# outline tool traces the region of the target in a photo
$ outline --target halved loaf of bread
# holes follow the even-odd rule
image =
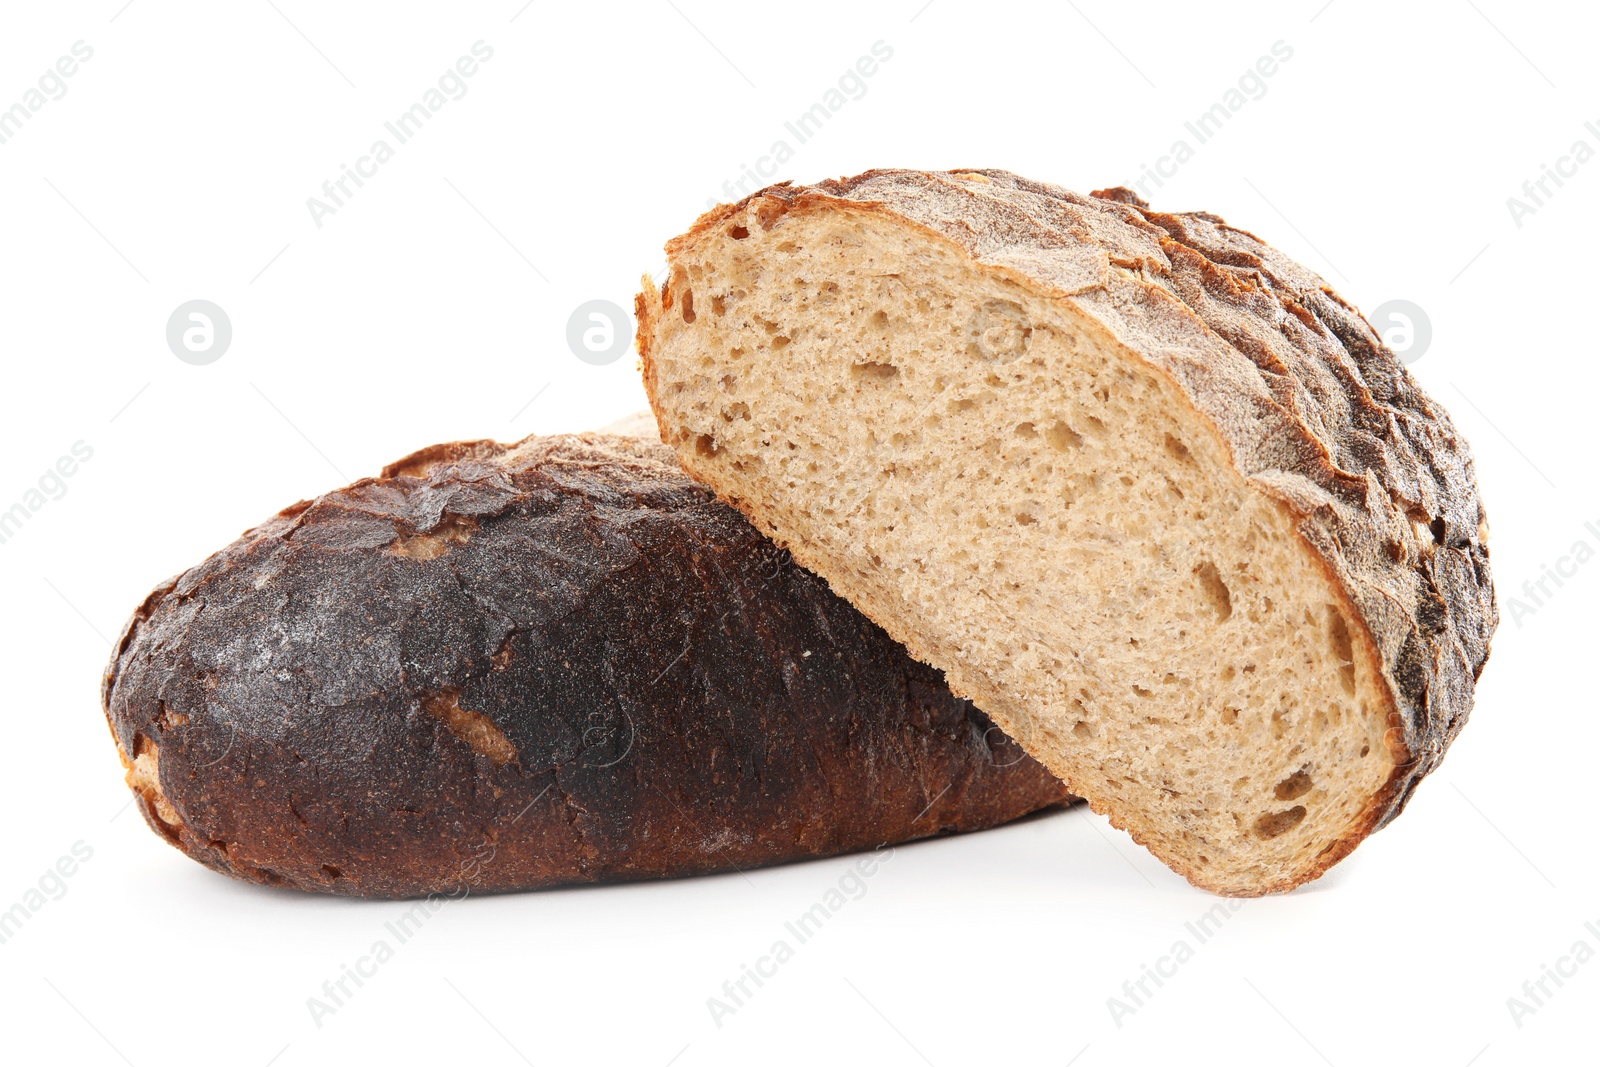
[[[876,171],[811,187],[777,186],[708,213],[667,247],[671,272],[659,291],[649,283],[637,302],[645,381],[666,440],[688,469],[978,704],[1080,795],[1194,884],[1231,896],[1283,891],[1318,876],[1399,811],[1466,719],[1496,620],[1484,519],[1467,445],[1359,313],[1310,271],[1211,214],[1159,214],[1121,188],[1084,196],[1002,172]]]

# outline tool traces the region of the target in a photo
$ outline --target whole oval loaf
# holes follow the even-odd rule
[[[926,667],[682,472],[667,447],[625,437],[588,435],[435,445],[346,488],[291,507],[150,595],[125,628],[103,682],[103,705],[144,818],[155,831],[206,867],[253,882],[371,898],[502,890],[735,870],[997,825],[1068,799],[1064,787]]]

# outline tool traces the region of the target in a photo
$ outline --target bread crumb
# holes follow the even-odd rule
[[[470,518],[449,515],[445,515],[434,529],[423,533],[399,533],[396,540],[389,548],[390,554],[422,560],[432,560],[444,555],[452,544],[464,543],[478,527],[478,523]]]
[[[159,778],[159,747],[142,734],[135,734],[135,756],[130,763],[124,755],[123,759],[126,769],[125,782],[145,800],[162,823],[174,830],[182,829],[183,822],[176,810],[163,794]]]
[[[498,767],[517,759],[517,750],[504,733],[486,714],[462,708],[459,702],[461,692],[459,688],[451,687],[424,697],[422,703],[423,709],[440,719],[455,737],[469,745],[475,753],[487,757]]]

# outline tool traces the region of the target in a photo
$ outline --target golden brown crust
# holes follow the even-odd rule
[[[1089,198],[997,170],[942,172],[877,170],[808,187],[775,186],[703,215],[689,232],[667,244],[670,258],[722,221],[754,205],[767,221],[797,211],[863,211],[885,216],[960,250],[975,266],[1057,297],[1177,386],[1225,444],[1241,477],[1292,511],[1302,540],[1361,626],[1353,645],[1386,683],[1396,771],[1344,839],[1329,847],[1311,874],[1260,891],[1280,891],[1321,873],[1399,812],[1465,722],[1498,618],[1488,561],[1486,521],[1467,444],[1357,311],[1313,273],[1213,215],[1156,213],[1126,189],[1101,190]],[[658,295],[648,283],[636,302],[645,385],[658,416],[664,416],[652,351],[661,305],[671,300],[671,279]],[[762,526],[757,507],[730,499]],[[801,559],[827,575],[826,561]],[[900,634],[920,654],[915,635]]]
[[[198,862],[241,879],[370,898],[515,889],[740,869],[995,825],[1065,800],[1064,787],[881,631],[684,475],[664,445],[621,436],[586,435],[432,446],[389,466],[383,475],[292,507],[150,595],[126,627],[104,679],[104,708],[147,823]]]

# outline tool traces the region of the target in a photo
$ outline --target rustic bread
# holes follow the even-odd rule
[[[708,213],[667,247],[670,271],[659,291],[648,281],[637,302],[645,383],[664,434],[688,470],[970,697],[1088,802],[1195,884],[1227,895],[1287,890],[1317,876],[1397,814],[1465,721],[1497,618],[1489,572],[1486,524],[1466,443],[1359,314],[1312,272],[1213,215],[1155,213],[1125,189],[1084,196],[1002,172],[875,171],[810,187],[776,186]]]
[[[206,867],[255,882],[371,898],[498,890],[734,870],[992,826],[1066,800],[1064,787],[941,680],[684,474],[662,444],[601,434],[437,445],[393,464],[380,476],[293,506],[150,595],[125,628],[103,682],[104,709],[147,823]]]

